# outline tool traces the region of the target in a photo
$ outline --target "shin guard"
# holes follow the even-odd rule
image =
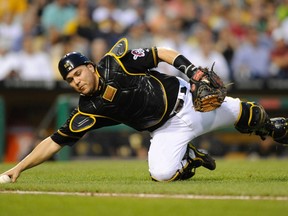
[[[264,140],[266,136],[271,136],[276,142],[284,144],[288,144],[288,120],[282,117],[274,118],[269,118],[264,108],[260,105],[254,102],[241,102],[241,111],[239,115],[238,119],[235,124],[235,128],[242,133],[254,134],[258,135]]]
[[[241,110],[238,119],[235,124],[235,128],[242,133],[247,133],[251,134],[265,129],[265,125],[268,121],[269,123],[269,118],[266,112],[262,106],[254,102],[241,102]],[[264,136],[266,131],[262,131]],[[259,135],[261,134],[256,134]]]

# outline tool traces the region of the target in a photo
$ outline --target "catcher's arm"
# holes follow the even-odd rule
[[[197,67],[193,64],[185,57],[174,50],[162,48],[158,48],[158,57],[164,61],[172,65],[179,70],[188,76],[191,86],[191,90],[194,107],[195,111],[206,112],[211,111],[221,106],[227,94],[227,90],[222,81],[220,77],[213,71],[214,63],[211,69],[205,68]]]
[[[158,57],[160,60],[172,65],[179,70],[188,76],[189,80],[192,76],[196,79],[198,79],[200,80],[204,74],[194,65],[186,58],[178,52],[172,49],[160,47],[157,47]]]
[[[42,163],[47,160],[59,151],[62,147],[55,142],[49,137],[42,141],[34,148],[32,152],[28,155],[15,166],[9,170],[3,173],[4,174],[8,175],[12,180],[14,183],[23,171],[29,169],[38,165]]]

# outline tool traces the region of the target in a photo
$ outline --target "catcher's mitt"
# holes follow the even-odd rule
[[[223,81],[221,79],[213,70],[214,62],[210,70],[207,68],[200,68],[202,67],[190,69],[187,75],[190,71],[190,76],[191,91],[193,99],[194,109],[201,112],[208,112],[220,107],[224,100],[227,94],[227,89],[224,85]]]

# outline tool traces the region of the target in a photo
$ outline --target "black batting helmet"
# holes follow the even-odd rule
[[[81,65],[93,64],[91,65],[95,66],[95,65],[92,61],[82,54],[78,52],[71,52],[62,57],[58,64],[58,69],[62,76],[64,80],[65,80],[69,72],[75,68]]]

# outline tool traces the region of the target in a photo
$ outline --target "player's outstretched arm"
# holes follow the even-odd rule
[[[181,54],[177,51],[169,48],[161,47],[157,47],[158,57],[160,60],[165,62],[171,65],[173,64],[173,62],[178,55],[179,55]]]
[[[188,78],[190,78],[196,74],[200,70],[185,57],[177,51],[173,49],[162,47],[157,47],[158,59],[159,57],[160,61],[165,62],[171,65],[172,65],[177,69],[188,76]],[[163,71],[164,73],[166,72],[164,71]]]
[[[28,155],[15,166],[9,170],[3,173],[3,175],[8,175],[11,179],[14,183],[23,171],[38,165],[42,163],[50,158],[60,150],[63,147],[53,141],[50,137],[48,137],[42,141],[34,148],[32,152]]]

